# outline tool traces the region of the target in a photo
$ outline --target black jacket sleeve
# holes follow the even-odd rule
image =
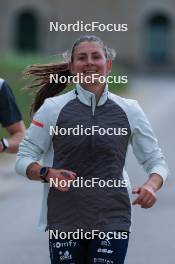
[[[15,123],[22,120],[22,117],[18,107],[16,103],[15,98],[12,92],[12,91],[6,82],[4,81],[2,84],[0,88],[0,122],[2,125],[2,126],[6,127]]]

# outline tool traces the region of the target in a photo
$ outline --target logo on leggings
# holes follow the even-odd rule
[[[72,240],[67,241],[69,242],[56,242],[54,246],[54,247],[58,248],[65,247],[75,247],[76,246],[76,242]]]
[[[110,241],[106,239],[107,240],[102,240],[101,242],[101,246],[111,246],[111,245]]]
[[[113,250],[108,249],[104,248],[98,248],[97,251],[99,253],[104,253],[109,254],[113,253]]]
[[[70,254],[68,250],[63,253],[61,250],[59,253],[61,262],[63,260],[68,260],[72,259],[72,255]]]
[[[98,263],[109,264],[114,264],[114,261],[112,260],[108,260],[101,258],[94,258],[94,263]]]

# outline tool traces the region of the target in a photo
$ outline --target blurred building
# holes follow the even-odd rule
[[[68,24],[69,23],[76,23],[78,20],[87,23],[94,21],[106,24],[110,23],[121,24],[128,24],[128,32],[102,32],[96,31],[87,33],[98,35],[111,47],[115,48],[117,52],[117,63],[126,66],[131,69],[136,70],[173,71],[175,62],[175,49],[172,48],[175,46],[175,0],[115,0],[108,1],[102,0],[92,0],[86,1],[76,0],[72,1],[64,0],[17,0],[0,0],[0,28],[1,36],[0,47],[1,53],[12,51],[16,52],[49,54],[49,55],[58,53],[70,48],[75,38],[87,32],[49,32],[49,23],[50,21]]]

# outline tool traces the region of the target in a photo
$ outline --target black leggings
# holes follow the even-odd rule
[[[72,239],[55,239],[53,238],[49,240],[49,244],[51,264],[92,264],[96,263],[107,264],[123,264],[126,254],[128,245],[129,237],[129,233],[127,239],[109,239],[111,240],[97,238],[89,240],[83,239],[84,240]]]

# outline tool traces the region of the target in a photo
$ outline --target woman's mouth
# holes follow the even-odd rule
[[[85,74],[95,74],[99,72],[96,70],[87,70],[82,72]]]

